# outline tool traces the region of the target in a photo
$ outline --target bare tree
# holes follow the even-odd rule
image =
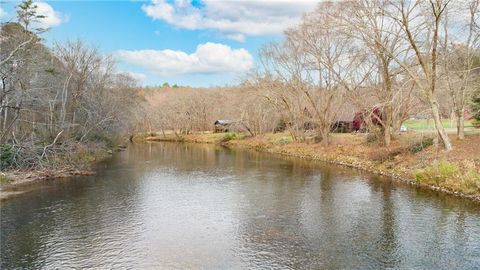
[[[30,25],[45,17],[37,13],[37,5],[31,0],[26,0],[17,5],[17,18],[20,23],[2,23],[1,27],[0,46],[0,52],[1,56],[0,63],[1,88],[0,99],[0,143],[4,143],[10,134],[20,116],[20,112],[24,104],[24,100],[30,87],[30,76],[24,76],[29,72],[31,67],[35,61],[32,61],[38,56],[31,52],[37,47],[40,40],[38,35],[46,31],[45,29],[30,29]]]
[[[441,25],[446,16],[446,10],[449,4],[450,0],[440,0],[418,1],[401,0],[397,1],[390,1],[388,16],[398,24],[402,31],[400,37],[406,41],[408,45],[400,55],[395,55],[392,51],[386,50],[398,65],[399,64],[422,92],[429,104],[438,136],[443,144],[446,151],[450,151],[452,147],[450,140],[442,124],[441,120],[439,104],[437,95],[438,89],[439,46],[441,41],[440,37]]]
[[[266,70],[270,72],[276,80],[280,80],[285,85],[289,91],[280,98],[286,106],[292,116],[289,120],[304,125],[306,119],[311,123],[310,127],[316,130],[316,137],[325,143],[329,143],[329,136],[333,125],[346,100],[344,95],[358,87],[365,81],[364,59],[357,45],[349,35],[345,35],[337,19],[344,9],[340,3],[322,3],[315,11],[305,15],[300,25],[285,32],[285,41],[281,44],[273,44],[263,50],[262,55]]]
[[[309,119],[305,113],[306,104],[303,94],[299,94],[305,86],[305,82],[301,80],[300,75],[304,67],[302,62],[290,60],[296,58],[294,48],[285,49],[282,44],[272,43],[265,46],[261,51],[260,55],[266,74],[259,75],[255,76],[252,81],[255,85],[255,87],[263,90],[263,96],[276,110],[286,124],[286,126],[294,141],[305,141],[305,135],[304,124]]]
[[[405,46],[405,42],[401,37],[402,30],[394,20],[386,15],[388,11],[388,1],[384,0],[365,0],[356,2],[350,6],[350,12],[344,12],[342,21],[346,26],[346,34],[350,35],[366,49],[365,53],[372,57],[372,64],[373,68],[368,76],[368,85],[364,88],[359,89],[360,91],[353,92],[353,102],[364,111],[372,111],[372,105],[382,110],[382,117],[376,120],[382,125],[383,141],[386,146],[390,145],[392,135],[399,129],[402,122],[408,117],[406,108],[411,102],[413,88],[400,82],[402,71],[398,64],[393,60],[400,55],[402,50]],[[361,97],[367,97],[376,101],[369,102]]]
[[[103,60],[95,48],[87,46],[80,40],[68,41],[64,44],[57,43],[55,46],[55,51],[56,55],[64,65],[67,76],[66,76],[63,88],[57,95],[61,100],[61,124],[69,129],[75,126],[76,122],[76,114],[79,107],[79,103],[86,89],[88,79],[99,69],[103,61]],[[66,118],[68,114],[69,116],[68,123]]]
[[[443,72],[445,76],[446,84],[455,115],[457,124],[457,136],[460,140],[464,139],[465,133],[464,129],[465,123],[464,115],[470,99],[473,93],[474,88],[473,84],[478,73],[479,66],[475,64],[475,59],[480,58],[480,34],[478,30],[478,21],[480,10],[479,8],[480,4],[480,0],[457,1],[449,13],[456,15],[455,17],[459,18],[460,22],[450,22],[444,19],[444,36],[442,62],[443,60]],[[454,39],[450,38],[450,29],[458,35],[453,34]],[[467,29],[465,37],[462,29]]]

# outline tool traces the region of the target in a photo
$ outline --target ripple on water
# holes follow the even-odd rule
[[[395,185],[390,182],[352,170],[294,159],[282,158],[254,152],[227,150],[213,146],[203,146],[160,143],[146,146],[135,145],[106,162],[102,171],[96,176],[40,183],[37,189],[2,204],[0,253],[2,269],[65,269],[69,268],[180,269],[374,269],[390,268],[411,269],[474,269],[480,267],[480,208],[465,201]]]

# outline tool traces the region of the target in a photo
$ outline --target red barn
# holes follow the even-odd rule
[[[381,109],[377,107],[374,107],[371,112],[366,111],[362,112],[356,112],[353,121],[353,130],[355,131],[359,131],[364,127],[365,121],[365,117],[366,115],[370,115],[371,119],[371,123],[375,125],[376,126],[380,126],[382,125],[383,115]]]

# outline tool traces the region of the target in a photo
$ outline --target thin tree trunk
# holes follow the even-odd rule
[[[326,145],[330,144],[330,126],[325,126],[320,129],[321,142]]]
[[[391,142],[391,127],[390,125],[386,125],[384,128],[384,143],[386,147],[390,146]]]
[[[430,99],[430,103],[432,111],[432,114],[435,126],[437,133],[443,144],[447,152],[452,150],[452,146],[449,138],[441,122],[438,103],[435,99],[431,97]]]
[[[460,110],[457,115],[457,136],[459,140],[463,140],[465,138],[464,123],[464,109],[460,109]]]
[[[383,116],[384,119],[381,120],[383,124],[384,145],[388,147],[389,146],[391,145],[392,125],[393,117],[391,104],[390,106],[389,104],[384,107]]]

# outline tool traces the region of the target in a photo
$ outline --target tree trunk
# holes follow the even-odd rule
[[[321,142],[326,145],[330,144],[330,126],[322,126],[319,131],[321,139]]]
[[[383,140],[386,147],[390,146],[391,142],[392,128],[392,119],[393,121],[392,109],[390,105],[386,105],[384,108],[383,115],[382,124],[383,122],[383,130],[384,136]]]
[[[446,151],[450,151],[452,150],[452,146],[449,138],[441,122],[438,103],[435,99],[431,98],[430,99],[430,103],[432,111],[432,115],[434,120],[434,122],[438,137],[440,138],[443,144]]]
[[[8,118],[8,100],[6,96],[5,100],[4,115],[2,118],[3,119],[2,130],[3,131],[7,132],[6,131],[7,124]]]
[[[386,125],[384,128],[384,143],[386,147],[390,146],[391,142],[391,127],[390,125]]]
[[[464,111],[462,108],[457,115],[457,136],[459,140],[463,140],[465,138],[464,123]]]

